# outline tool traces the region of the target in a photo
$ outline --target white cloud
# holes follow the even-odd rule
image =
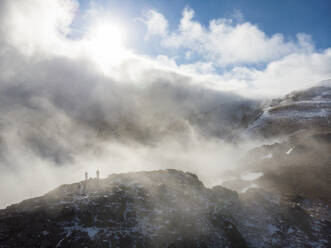
[[[70,30],[69,26],[73,19],[74,13],[78,6],[78,2],[71,0],[42,0],[18,0],[16,1],[1,1],[0,6],[0,37],[1,35],[0,41],[9,44],[28,56],[37,51],[50,53],[53,51],[63,50],[62,51],[66,49],[63,43],[63,41]]]
[[[0,48],[13,47],[25,55],[40,54],[29,59],[35,59],[42,54],[47,57],[58,55],[77,59],[83,57],[88,60],[95,61],[102,71],[119,81],[139,83],[149,81],[145,76],[147,71],[156,69],[166,71],[163,75],[171,71],[189,78],[193,82],[201,86],[219,90],[232,90],[246,94],[257,94],[273,96],[277,96],[330,77],[330,50],[319,52],[315,51],[311,37],[305,34],[298,34],[295,41],[285,41],[281,33],[269,37],[256,26],[248,22],[236,23],[229,19],[211,20],[208,28],[193,20],[194,11],[188,8],[184,9],[177,32],[169,32],[168,23],[164,16],[154,10],[149,10],[143,20],[147,27],[147,35],[157,35],[162,37],[164,45],[178,50],[178,56],[183,48],[183,57],[194,62],[186,63],[177,63],[179,56],[170,59],[166,54],[152,58],[141,55],[134,54],[123,46],[120,54],[126,54],[122,59],[115,58],[111,48],[111,44],[99,47],[100,53],[94,54],[86,50],[84,34],[82,40],[71,41],[67,37],[78,3],[72,0],[45,1],[33,0],[19,1],[2,1],[0,19],[1,23],[0,30],[2,46]],[[101,61],[103,66],[98,63],[101,57],[100,52],[104,56],[111,56],[111,63],[107,63],[107,59]],[[256,69],[248,65],[266,63],[265,69]],[[231,64],[232,68],[219,72],[218,68]],[[3,72],[3,76],[11,76],[13,69],[8,69]],[[92,18],[91,24],[95,22],[94,18],[100,18],[99,14],[95,13],[88,18]],[[49,6],[53,8],[49,14]],[[97,11],[94,5],[93,11]]]
[[[226,157],[229,152],[227,146],[220,139],[232,131],[236,122],[240,127],[244,109],[240,108],[244,104],[252,109],[257,103],[234,94],[208,89],[195,71],[194,65],[178,66],[174,59],[164,56],[153,59],[142,55],[132,54],[117,63],[102,60],[95,64],[95,56],[115,56],[108,48],[112,43],[111,37],[99,35],[110,30],[107,25],[97,29],[91,40],[87,40],[89,35],[73,41],[66,36],[73,16],[70,8],[75,5],[75,1],[49,0],[27,0],[21,1],[3,0],[0,7],[0,115],[0,196],[0,205],[44,193],[59,184],[80,180],[85,170],[95,171],[95,167],[101,169],[104,176],[112,172],[166,168],[172,167],[196,172],[203,161],[205,169],[202,174],[205,178],[222,170],[222,162],[227,166],[232,156]],[[85,52],[83,44],[90,41],[97,51]],[[198,63],[195,67],[202,68],[201,73],[209,73],[210,69],[208,64]],[[17,193],[8,194],[8,187]],[[105,69],[113,73],[102,73]]]
[[[255,25],[248,22],[240,23],[235,23],[230,19],[217,19],[211,20],[208,27],[204,27],[201,23],[193,20],[194,12],[192,9],[186,8],[183,12],[181,20],[177,31],[170,33],[163,40],[162,44],[166,47],[187,49],[196,52],[205,60],[211,61],[219,66],[246,64],[252,64],[269,62],[278,59],[292,53],[308,53],[315,49],[309,36],[305,34],[298,34],[295,40],[286,42],[282,34],[275,34],[269,37]]]
[[[190,76],[197,82],[201,83],[207,87],[220,90],[234,90],[243,94],[267,97],[276,97],[294,90],[307,87],[317,82],[331,77],[330,48],[323,51],[316,51],[311,36],[299,32],[294,40],[286,40],[282,34],[266,35],[259,27],[248,22],[243,22],[243,15],[238,11],[234,13],[236,21],[229,19],[221,19],[211,20],[208,27],[194,20],[194,10],[185,7],[177,30],[173,32],[168,31],[167,35],[163,37],[162,45],[177,51],[178,56],[167,65],[179,72]],[[189,63],[176,63],[181,56],[185,59],[191,59],[193,53],[197,60]],[[262,65],[265,69],[257,69]]]
[[[154,10],[149,10],[146,15],[144,19],[141,20],[146,24],[147,30],[147,34],[146,38],[147,38],[151,35],[155,35],[162,36],[162,37],[166,36],[168,29],[168,22],[164,16],[160,13]]]
[[[327,49],[320,53],[297,53],[289,55],[280,60],[269,63],[265,70],[261,71],[252,69],[248,70],[248,74],[251,79],[251,82],[255,89],[255,91],[261,95],[277,96],[288,93],[292,90],[303,89],[309,87],[311,87],[318,82],[326,79],[331,78],[331,49]]]
[[[233,13],[232,14],[231,19],[235,20],[236,22],[240,23],[244,21],[244,16],[242,12],[238,9],[234,9]]]

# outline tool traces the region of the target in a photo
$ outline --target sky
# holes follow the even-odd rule
[[[221,172],[235,164],[234,160],[258,142],[251,140],[229,144],[225,138],[240,131],[248,117],[258,111],[262,102],[285,95],[292,91],[310,87],[331,78],[331,61],[329,1],[123,1],[33,0],[0,0],[0,207],[25,198],[42,194],[63,183],[70,183],[82,179],[86,170],[93,174],[99,168],[102,177],[110,173],[144,170],[175,168],[197,173],[204,182],[218,180]]]
[[[186,1],[182,0],[162,1],[146,1],[140,0],[134,1],[126,0],[122,1],[102,0],[96,0],[95,3],[109,9],[116,14],[120,14],[124,18],[138,17],[150,9],[154,9],[167,17],[171,29],[175,29],[181,16],[183,9],[188,6],[196,11],[195,19],[204,25],[207,25],[211,19],[225,18],[233,18],[236,13],[240,13],[242,19],[257,25],[268,35],[272,35],[275,33],[282,33],[286,37],[293,37],[298,33],[306,33],[314,37],[314,41],[317,49],[327,49],[330,45],[331,32],[330,15],[331,3],[327,0],[319,0],[315,1],[309,0],[293,0],[289,1],[285,0],[274,1],[252,0],[248,1],[242,0],[231,0],[213,1],[209,0],[203,1],[196,0]],[[88,9],[90,5],[91,0],[80,0],[80,10]]]
[[[213,89],[232,91],[248,96],[259,97],[277,97],[295,90],[311,86],[322,80],[330,79],[330,2],[326,0],[310,1],[150,1],[74,0],[56,0],[48,6],[37,0],[24,1],[11,4],[4,3],[8,9],[3,8],[6,15],[12,15],[10,19],[4,20],[3,32],[7,32],[7,41],[32,54],[37,50],[51,50],[55,53],[73,57],[83,57],[89,53],[92,60],[98,60],[99,66],[104,72],[132,60],[139,61],[140,68],[154,66],[192,77],[197,83]],[[30,30],[29,23],[39,27],[35,30]],[[118,70],[112,74],[118,74]],[[52,4],[54,9],[51,13]]]
[[[308,87],[319,81],[330,77],[330,72],[326,67],[318,73],[310,71],[316,61],[311,56],[315,57],[320,55],[329,61],[330,42],[330,1],[325,0],[311,1],[204,1],[141,1],[81,0],[75,17],[72,24],[72,37],[80,37],[83,33],[84,26],[88,25],[88,13],[93,9],[97,15],[107,16],[115,25],[119,25],[125,34],[125,46],[139,55],[148,56],[159,63],[190,73],[194,72],[204,77],[210,86],[226,90],[231,89],[256,96],[264,96],[275,97],[293,90]],[[301,68],[294,70],[287,71],[293,64],[301,64],[304,59],[309,70]],[[276,75],[287,73],[275,81]],[[300,79],[295,76],[305,70]]]

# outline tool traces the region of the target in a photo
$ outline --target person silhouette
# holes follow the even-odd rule
[[[99,181],[100,172],[98,169],[96,172],[96,176]]]
[[[83,188],[83,193],[86,194],[86,191],[88,179],[88,173],[86,170],[85,175],[85,180]]]

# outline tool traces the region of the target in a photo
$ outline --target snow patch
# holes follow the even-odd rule
[[[260,157],[261,160],[266,159],[271,159],[273,157],[272,153],[270,153],[264,156]]]
[[[251,184],[240,191],[240,193],[244,193],[248,191],[250,189],[254,188],[258,188],[260,187],[256,184],[253,183]]]
[[[94,240],[95,235],[99,232],[103,230],[104,232],[105,228],[91,227],[84,227],[76,225],[75,226],[67,227],[65,227],[65,229],[67,232],[67,237],[69,237],[73,231],[79,231],[86,232],[92,240],[93,238]]]
[[[269,233],[272,235],[274,234],[279,230],[275,225],[269,224],[267,227]]]
[[[294,145],[293,147],[289,149],[286,153],[288,155],[292,152],[295,147]]]
[[[248,181],[252,181],[256,180],[264,175],[264,173],[262,172],[248,172],[244,173],[239,177],[243,180]]]
[[[99,228],[93,227],[89,227],[85,229],[87,230],[86,231],[91,239],[94,238],[95,235],[100,231]]]

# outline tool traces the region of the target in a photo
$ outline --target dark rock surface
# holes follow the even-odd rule
[[[313,201],[301,204],[292,199],[281,201],[279,195],[273,194],[260,189],[249,190],[244,194],[239,194],[220,186],[209,188],[204,187],[203,183],[193,174],[175,170],[114,174],[105,179],[91,179],[86,182],[81,182],[68,185],[63,185],[43,196],[23,201],[0,211],[0,248],[13,247],[308,247],[329,247],[331,234],[329,219],[315,217],[311,217],[307,209],[317,202]],[[329,213],[329,209],[322,205],[320,209]]]
[[[288,137],[287,140],[269,145],[265,145],[253,149],[242,159],[241,166],[232,171],[228,171],[228,178],[232,179],[223,183],[224,186],[240,192],[251,185],[263,188],[269,191],[275,191],[280,194],[285,195],[299,195],[313,199],[320,200],[331,203],[331,133],[315,133],[304,131]],[[251,179],[245,175],[252,175]],[[256,173],[256,178],[253,177]]]

